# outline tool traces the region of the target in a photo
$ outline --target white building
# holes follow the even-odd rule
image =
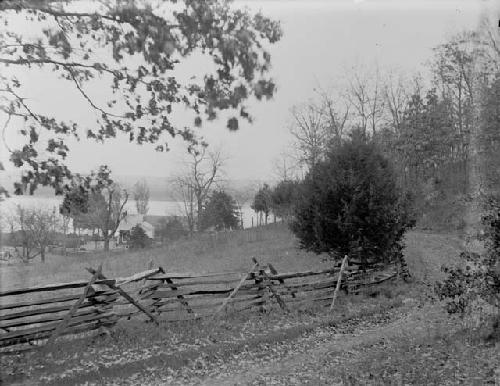
[[[136,214],[137,215],[128,215],[124,218],[123,218],[118,227],[117,231],[119,238],[119,242],[124,242],[130,235],[131,229],[138,225],[139,225],[150,239],[154,239],[154,226],[144,220],[144,216]]]

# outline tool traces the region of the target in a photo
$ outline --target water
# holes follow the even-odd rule
[[[54,210],[58,213],[61,202],[62,204],[63,196],[46,197],[26,196],[13,196],[0,203],[0,213],[3,223],[6,216],[13,214],[17,205],[28,208],[42,208],[46,210]],[[167,201],[150,201],[148,215],[173,216],[171,215],[184,216],[183,202]],[[247,228],[252,226],[252,217],[256,225],[257,217],[255,213],[249,205],[242,206],[243,227]],[[129,200],[124,208],[131,214],[136,214],[135,200]]]

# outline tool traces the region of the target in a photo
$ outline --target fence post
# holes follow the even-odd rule
[[[340,288],[342,279],[342,275],[347,264],[348,257],[349,256],[345,255],[340,268],[339,275],[337,281],[336,287],[333,295],[332,302],[330,306],[330,311],[332,311],[334,307],[335,302],[338,295],[338,292]]]
[[[71,319],[78,309],[82,304],[86,298],[89,291],[93,283],[98,280],[102,270],[102,263],[94,273],[93,271],[93,276],[89,281],[84,289],[83,293],[79,299],[73,305],[60,324],[58,324],[51,336],[49,338],[46,344],[48,346],[52,345],[60,334],[62,333],[69,323]]]
[[[275,288],[273,284],[265,270],[266,269],[261,269],[260,271],[259,269],[259,274],[263,276],[265,283],[264,287],[268,289],[270,291],[277,301],[280,307],[284,310],[288,312],[288,309],[285,302],[283,300]],[[277,272],[271,264],[268,264],[269,270],[270,268],[271,273],[276,274],[277,274]],[[254,256],[252,259],[254,263],[259,264],[256,258]],[[279,284],[284,283],[283,279],[281,279]],[[265,301],[269,300],[266,296]]]
[[[265,306],[268,302],[269,301],[268,296],[268,292],[267,294],[266,287],[267,287],[265,282],[264,269],[260,268],[259,267],[258,272],[258,273],[255,279],[255,283],[257,284],[261,300],[262,300],[259,306],[259,312],[263,313],[266,311]]]
[[[233,298],[244,283],[248,278],[252,276],[253,272],[258,265],[259,264],[255,264],[252,268],[249,273],[248,273],[243,276],[238,284],[233,290],[230,295],[226,298],[225,299],[222,304],[214,313],[211,320],[214,320],[216,315],[224,309],[232,298]]]
[[[159,322],[155,316],[148,310],[131,296],[124,290],[120,286],[110,283],[106,283],[111,289],[115,290],[130,303],[133,305],[145,314],[157,325],[159,325]],[[100,271],[96,271],[90,268],[86,268],[89,272],[97,275],[99,279],[107,280],[107,279]]]

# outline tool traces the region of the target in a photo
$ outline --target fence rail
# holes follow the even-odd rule
[[[94,274],[90,280],[14,289],[0,292],[0,347],[31,344],[47,339],[52,342],[60,335],[73,335],[115,325],[120,319],[141,317],[157,322],[189,320],[207,317],[215,318],[223,312],[239,312],[244,310],[278,306],[285,310],[302,305],[322,303],[329,305],[335,295],[340,267],[323,270],[279,273],[271,264],[261,265],[254,258],[254,264],[248,272],[233,272],[204,274],[184,273],[169,273],[161,268],[147,270],[126,278],[108,279],[98,270],[87,269]],[[358,291],[361,287],[375,285],[395,278],[399,272],[395,263],[387,266],[374,265],[360,269],[361,265],[355,262],[345,267],[339,287],[348,292]]]

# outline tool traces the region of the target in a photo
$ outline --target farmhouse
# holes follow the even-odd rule
[[[138,215],[128,215],[121,221],[117,230],[119,239],[119,243],[123,243],[129,238],[131,230],[136,226],[139,225],[150,239],[154,239],[154,227],[148,222],[143,220],[145,216],[136,214]]]

